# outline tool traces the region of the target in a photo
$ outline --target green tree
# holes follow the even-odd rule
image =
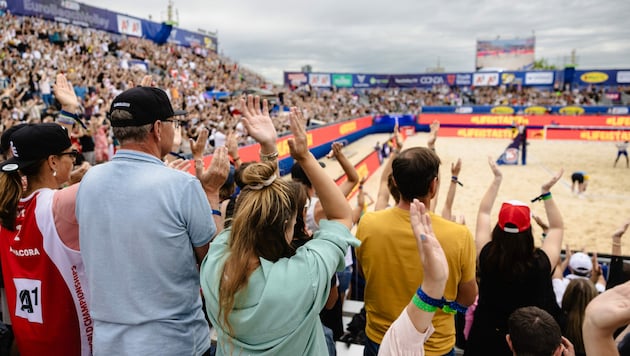
[[[552,70],[553,70],[557,69],[555,65],[552,65],[548,63],[547,59],[543,58],[534,61],[533,69]]]

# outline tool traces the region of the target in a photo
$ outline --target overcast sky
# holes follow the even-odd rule
[[[201,29],[218,32],[219,52],[275,82],[281,84],[283,71],[299,71],[303,65],[310,64],[314,71],[393,74],[402,73],[422,73],[439,62],[446,72],[474,71],[476,39],[506,39],[536,35],[536,59],[545,58],[551,63],[561,66],[569,61],[571,50],[576,49],[579,69],[609,69],[630,68],[630,28],[628,20],[630,0],[601,1],[593,0],[534,0],[516,1],[494,0],[380,0],[314,0],[309,2],[280,0],[219,0],[213,1],[173,0],[179,15],[179,27],[194,31]],[[151,15],[154,21],[165,20],[168,0],[82,0],[83,3],[146,19]]]

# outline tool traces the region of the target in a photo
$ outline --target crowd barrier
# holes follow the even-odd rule
[[[419,115],[403,114],[394,114],[374,116],[367,116],[309,129],[307,135],[309,150],[318,158],[322,157],[330,151],[333,142],[343,140],[349,144],[367,135],[386,132],[393,132],[394,125],[398,124],[402,131],[419,132],[428,132],[430,124],[436,120],[440,122],[440,136],[448,137],[513,139],[515,125],[526,125],[528,129],[528,139],[557,139],[599,141],[619,141],[630,140],[630,115],[591,115],[569,116],[545,115],[509,115],[441,114],[430,114],[424,113]],[[293,163],[289,150],[288,141],[293,135],[278,137],[277,145],[279,156],[279,168],[282,175],[289,173]],[[259,160],[259,143],[239,148],[239,155],[244,162]],[[364,176],[369,176],[375,169],[372,155],[366,157],[359,165],[366,164],[358,168],[365,170]],[[211,155],[204,157],[205,166],[210,165]],[[194,174],[194,166],[190,171]]]

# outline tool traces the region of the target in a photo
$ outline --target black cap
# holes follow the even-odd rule
[[[158,120],[162,121],[171,117],[179,115],[185,115],[186,111],[179,110],[174,111],[170,101],[165,92],[161,89],[153,87],[145,87],[139,86],[125,91],[117,96],[112,103],[109,113],[112,127],[121,127],[140,126],[153,123]],[[112,119],[111,114],[113,110],[121,110],[129,112],[133,118],[132,120],[118,120]]]
[[[28,125],[25,123],[20,124],[14,125],[7,129],[3,132],[0,138],[0,147],[2,152],[7,152],[10,148],[10,139],[13,133],[19,129]]]
[[[6,172],[10,172],[27,167],[47,158],[48,156],[58,154],[71,147],[71,142],[67,130],[63,127],[55,123],[44,123],[42,124],[29,124],[16,130],[10,137],[9,142],[10,149],[13,154],[13,158],[0,163],[0,169]]]

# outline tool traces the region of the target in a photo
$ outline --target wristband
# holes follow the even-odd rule
[[[212,209],[212,215],[221,216],[222,216],[221,212],[220,210]]]
[[[449,314],[466,313],[467,307],[463,306],[455,301],[448,301],[443,297],[440,299],[435,299],[425,294],[421,287],[417,289],[416,295],[414,295],[414,299],[412,299],[415,305],[422,310],[430,312],[435,310],[428,310],[428,307],[433,307],[442,309],[443,312]],[[415,297],[417,297],[421,303],[416,302]]]
[[[418,296],[419,295],[414,294],[413,298],[412,296],[412,301],[417,308],[424,311],[429,312],[435,312],[438,308],[435,306],[430,305],[421,300]]]
[[[462,183],[459,181],[457,176],[452,176],[451,178],[451,182],[455,183],[463,187],[463,183]]]
[[[546,192],[548,193],[544,193],[531,200],[532,204],[533,203],[540,200],[548,200],[552,198],[551,192]]]
[[[276,151],[270,154],[264,154],[261,152],[259,152],[260,157],[261,161],[273,161],[277,159],[279,154],[278,151]]]
[[[85,124],[80,120],[78,115],[64,110],[61,110],[58,116],[57,117],[56,121],[61,123],[64,124],[71,125],[75,124],[75,122],[80,124],[83,128],[87,130],[87,128]]]
[[[427,295],[421,288],[417,289],[416,295],[424,302],[431,306],[434,306],[440,308],[444,305],[444,299],[435,299]]]
[[[455,301],[450,301],[452,302],[445,301],[445,305],[441,308],[445,313],[452,314],[460,313],[462,314],[466,313],[468,308],[463,306]]]

